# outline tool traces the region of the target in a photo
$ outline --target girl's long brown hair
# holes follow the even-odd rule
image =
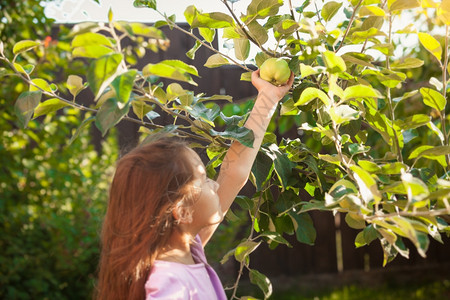
[[[95,295],[95,299],[145,299],[145,291],[144,286],[158,250],[165,246],[174,228],[175,219],[172,214],[173,207],[186,195],[193,172],[186,156],[188,152],[185,144],[177,140],[165,138],[154,142],[138,147],[127,154],[119,160],[110,190],[108,206],[101,233],[102,246],[99,269],[99,277]]]

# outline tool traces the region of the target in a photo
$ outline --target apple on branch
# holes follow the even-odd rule
[[[291,72],[289,68],[288,64],[284,59],[280,58],[269,58],[263,62],[260,68],[260,76],[262,79],[271,83],[274,85],[279,86],[285,84],[288,80],[290,76]]]

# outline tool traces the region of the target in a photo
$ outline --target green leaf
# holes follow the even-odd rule
[[[349,227],[356,229],[363,229],[366,227],[366,223],[363,217],[357,214],[349,212],[349,213],[346,214],[345,219],[346,223],[350,226]]]
[[[318,98],[327,106],[331,105],[330,104],[330,100],[326,93],[314,87],[308,87],[301,93],[300,98],[296,101],[295,106],[299,106],[308,104],[311,101],[317,98]]]
[[[244,127],[236,126],[229,126],[223,132],[219,132],[212,129],[209,131],[211,135],[215,136],[219,136],[230,139],[235,140],[239,142],[245,146],[251,148],[253,148],[254,135],[252,130],[248,129]]]
[[[21,93],[15,103],[14,108],[15,113],[22,128],[26,128],[33,115],[35,108],[39,105],[42,95],[42,91],[27,91]]]
[[[402,120],[396,120],[396,125],[403,131],[417,128],[418,127],[426,125],[431,121],[431,117],[428,115],[421,114],[417,114]]]
[[[312,219],[308,213],[304,213],[298,214],[290,210],[289,215],[292,220],[296,233],[296,237],[298,241],[310,245],[314,245],[316,237],[316,231],[314,227]]]
[[[105,89],[112,81],[123,58],[122,54],[115,53],[106,55],[92,62],[89,67],[87,76],[87,80],[95,96],[95,100],[97,100]]]
[[[31,91],[35,91],[39,90],[48,92],[52,92],[52,90],[50,84],[45,80],[41,78],[36,78],[32,80],[31,79],[32,84],[30,84],[29,90]]]
[[[419,32],[418,35],[420,43],[424,46],[426,50],[430,52],[433,56],[435,56],[438,61],[440,62],[442,58],[442,47],[440,43],[432,36],[430,34],[426,33]]]
[[[13,54],[16,55],[25,52],[34,48],[40,45],[40,42],[38,42],[30,40],[24,40],[16,43],[13,48]]]
[[[209,57],[204,65],[206,67],[210,68],[214,68],[219,67],[223,65],[229,64],[229,61],[220,54],[219,53],[215,53],[217,54],[214,54]]]
[[[444,110],[446,105],[447,104],[446,99],[442,94],[432,89],[428,88],[421,88],[420,91],[423,97],[424,104],[439,111],[440,112]]]
[[[370,151],[370,147],[359,144],[353,143],[355,144],[352,144],[348,145],[348,147],[350,155],[360,154],[361,153],[365,153],[369,151]]]
[[[109,39],[105,36],[101,34],[92,32],[88,32],[86,33],[80,34],[78,35],[73,39],[71,44],[72,48],[91,46],[95,45],[99,46],[103,46],[111,48],[113,47],[113,45]]]
[[[190,74],[198,76],[198,72],[196,68],[183,62],[179,60],[164,60],[160,62],[155,64],[148,64],[144,67],[142,71],[145,78],[151,75],[154,75],[171,79],[181,81],[187,82],[193,85],[197,85],[193,80]]]
[[[208,108],[202,103],[196,103],[196,105],[192,107],[187,107],[188,111],[189,111],[190,115],[196,119],[199,119],[205,122],[214,127],[214,121],[219,115],[220,111],[220,107],[215,103],[212,104],[212,108]]]
[[[92,58],[96,59],[108,54],[115,52],[110,48],[106,47],[102,45],[89,45],[91,46],[86,46],[74,48],[71,54],[75,57],[81,57]]]
[[[189,25],[191,25],[196,16],[199,12],[195,6],[193,5],[191,5],[187,7],[184,12],[184,15]]]
[[[300,63],[300,73],[302,78],[312,75],[319,74],[320,72],[320,71],[316,69],[318,68],[314,68],[309,65],[306,65],[302,63]]]
[[[23,66],[23,70],[28,74],[31,74],[35,67],[35,66],[31,64],[28,64]]]
[[[437,146],[423,145],[418,147],[412,152],[408,158],[409,159],[419,158],[423,157],[431,159],[436,159],[442,156],[450,154],[450,146]]]
[[[202,37],[208,42],[211,43],[214,39],[216,31],[212,29],[208,28],[201,27],[203,28],[199,28],[199,32]]]
[[[246,23],[249,19],[263,19],[269,16],[277,15],[279,9],[283,4],[283,0],[252,0],[250,4],[248,5],[247,10],[247,14],[241,17],[242,21]]]
[[[361,26],[362,36],[370,37],[379,36],[386,36],[386,35],[381,29],[383,25],[384,21],[384,17],[380,16],[369,16],[369,17],[365,19]],[[358,36],[358,32],[354,32],[357,34]],[[355,41],[352,42],[355,43]]]
[[[84,128],[85,128],[91,123],[95,120],[95,116],[91,116],[87,118],[83,120],[83,121],[72,136],[68,143],[69,147],[72,144],[79,135]]]
[[[290,243],[284,238],[283,238],[281,234],[277,232],[265,231],[261,233],[260,236],[265,237],[266,237],[271,241],[281,244],[284,244],[288,246],[289,247],[291,247]]]
[[[169,101],[171,101],[181,96],[187,95],[187,91],[182,88],[180,84],[176,83],[170,83],[166,90],[166,96]]]
[[[406,190],[409,195],[416,196],[421,195],[428,196],[430,192],[427,186],[423,181],[409,173],[404,173],[401,175],[401,179]]]
[[[227,27],[223,29],[223,33],[222,38],[225,39],[236,39],[243,38],[243,36],[237,32],[236,33],[236,29],[232,27]]]
[[[135,22],[127,24],[130,26],[130,27],[133,34],[155,39],[165,39],[165,36],[163,32],[159,29],[153,26],[148,26],[142,23]]]
[[[218,94],[220,95],[215,95],[208,97],[202,97],[198,100],[201,101],[210,101],[225,100],[229,102],[232,102],[232,96],[226,95],[222,95]]]
[[[369,244],[377,238],[377,232],[373,225],[371,224],[370,223],[363,231],[363,235],[365,240],[367,244]]]
[[[381,169],[381,173],[386,175],[390,175],[401,174],[402,170],[405,171],[407,171],[409,167],[405,164],[401,162],[395,162],[391,163],[386,163],[388,164],[379,165],[379,166]]]
[[[394,53],[394,46],[391,44],[376,44],[368,48],[373,49],[380,51],[383,54],[387,56],[392,56]]]
[[[164,128],[159,128],[152,130],[142,126],[139,128],[139,132],[145,133],[147,135],[143,141],[142,140],[141,144],[146,144],[157,140],[161,138],[162,137],[168,137],[173,136],[175,135],[178,128],[178,125],[168,124],[170,125],[165,125]]]
[[[233,40],[234,44],[234,49],[236,58],[242,61],[244,61],[248,58],[250,50],[250,43],[248,39],[235,39]]]
[[[359,15],[360,17],[371,16],[385,16],[385,11],[381,8],[377,6],[367,5],[365,5],[361,7],[359,11]]]
[[[69,90],[70,93],[75,97],[84,89],[87,87],[83,84],[83,80],[80,76],[74,75],[69,75],[67,81],[66,85]]]
[[[442,132],[433,122],[429,122],[428,124],[427,122],[427,127],[431,129],[439,138],[442,144],[445,140],[444,136]]]
[[[39,104],[34,111],[34,113],[33,118],[37,118],[37,117],[51,113],[60,109],[64,107],[68,106],[68,104],[56,98],[51,98]]]
[[[329,114],[332,120],[337,124],[341,124],[349,121],[358,119],[359,117],[359,112],[347,105],[342,105],[335,107],[331,107],[328,111]]]
[[[364,240],[364,236],[363,231],[360,231],[357,235],[355,239],[355,243],[354,243],[356,248],[362,247],[362,246],[366,245],[366,241]]]
[[[95,119],[95,123],[98,129],[102,132],[102,137],[106,134],[108,130],[117,124],[129,111],[130,101],[121,108],[117,100],[113,98],[108,98],[105,102],[101,107],[97,113]]]
[[[249,277],[251,282],[251,283],[256,284],[263,292],[266,300],[268,298],[272,295],[272,285],[269,279],[264,275],[258,271],[253,269],[250,269]]]
[[[292,98],[291,98],[284,102],[283,102],[280,110],[280,114],[281,116],[286,115],[297,115],[301,112],[300,111],[294,104],[294,102]]]
[[[296,31],[300,26],[299,23],[293,20],[289,19],[285,19],[274,25],[273,29],[277,32],[283,35],[289,35]]]
[[[205,13],[199,13],[198,10],[194,17],[191,24],[190,24],[192,28],[202,27],[211,28],[218,28],[233,27],[234,23],[234,21],[232,17],[224,13],[219,12]]]
[[[424,62],[423,60],[416,58],[410,57],[406,57],[408,58],[403,58],[392,63],[391,64],[391,68],[394,69],[405,69],[418,68],[422,66],[423,66]]]
[[[395,88],[399,83],[403,82],[406,78],[406,74],[400,72],[396,72],[388,70],[383,70],[383,72],[379,71],[371,70],[364,70],[361,75],[375,75],[378,80],[384,85],[391,88]]]
[[[249,72],[243,72],[241,75],[240,80],[243,81],[247,81],[251,82],[252,78],[251,80],[252,74],[253,72],[251,71]]]
[[[389,219],[394,222],[398,228],[400,228],[403,234],[402,235],[406,237],[413,242],[418,252],[422,257],[426,257],[426,251],[429,245],[429,241],[427,235],[416,230],[413,225],[414,220],[399,216],[396,216]]]
[[[264,148],[262,149],[266,154],[269,157],[274,161],[274,165],[275,171],[282,185],[283,190],[287,188],[288,184],[288,179],[292,172],[292,170],[296,165],[290,161],[286,153],[282,153],[279,148],[276,144],[272,144],[266,149]]]
[[[345,62],[341,57],[337,56],[334,52],[330,51],[327,50],[322,53],[322,55],[325,65],[327,69],[330,73],[337,73],[344,72],[346,71],[346,67]]]
[[[108,20],[110,24],[113,20],[113,12],[111,6],[108,11]]]
[[[444,24],[449,25],[450,25],[450,1],[448,0],[442,0],[442,1],[437,10],[437,15],[438,17]]]
[[[196,40],[196,41],[193,47],[187,52],[186,51],[186,56],[190,58],[190,59],[194,59],[195,58],[195,54],[196,52],[202,45],[200,41]]]
[[[156,4],[156,0],[134,0],[133,4],[134,6],[139,8],[142,7],[147,7],[156,10],[157,8]]]
[[[260,242],[255,242],[247,240],[239,244],[236,248],[234,255],[236,260],[240,262],[242,262],[262,243]]]
[[[341,7],[343,3],[339,3],[334,1],[330,1],[326,3],[325,3],[322,9],[321,14],[322,18],[327,22],[333,18]]]
[[[132,69],[118,76],[113,80],[111,84],[115,91],[117,99],[123,103],[124,103],[128,102],[134,85],[134,81],[136,77],[137,73],[137,71]]]
[[[395,0],[397,1],[389,2],[387,3],[391,5],[388,5],[390,11],[402,10],[416,8],[416,7],[420,7],[420,5],[419,1],[415,0]]]
[[[433,149],[434,147],[435,146],[427,145],[422,145],[418,147],[413,151],[412,151],[408,158],[409,159],[411,159],[418,158],[420,154],[424,151],[429,149]]]
[[[354,64],[371,68],[375,68],[375,66],[370,62],[374,59],[370,56],[365,54],[354,52],[350,52],[343,54],[341,57],[346,63],[351,65]]]
[[[144,116],[146,116],[146,114],[153,110],[153,107],[152,106],[147,104],[145,100],[147,99],[144,97],[137,97],[136,99],[135,97],[131,103],[133,111],[140,120],[143,120]]]
[[[354,177],[357,182],[361,196],[365,203],[367,203],[374,198],[375,203],[379,203],[382,199],[381,194],[378,189],[375,179],[371,175],[371,174],[366,171],[358,166],[353,165],[349,168],[354,172]]]
[[[268,38],[268,34],[266,29],[262,26],[255,20],[253,21],[247,25],[249,32],[250,36],[255,40],[258,45],[262,45],[267,42]]]
[[[383,98],[383,96],[375,89],[370,86],[362,85],[355,85],[353,86],[347,87],[344,92],[344,96],[342,100],[347,100],[355,98],[366,98],[370,97],[375,98]]]
[[[237,115],[235,115],[228,117],[221,112],[220,111],[220,115],[223,120],[227,126],[236,126],[242,123],[242,122],[245,118],[245,116]]]
[[[254,162],[252,166],[252,170],[251,171],[254,177],[254,181],[255,187],[257,192],[261,191],[264,186],[264,184],[271,175],[272,174],[273,166],[273,160],[268,156],[261,151],[259,151]]]

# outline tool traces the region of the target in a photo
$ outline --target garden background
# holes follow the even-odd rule
[[[123,120],[106,133],[86,122],[93,113],[68,106],[56,112],[45,111],[24,126],[23,119],[17,116],[15,101],[28,87],[27,81],[12,75],[10,66],[3,59],[0,66],[1,84],[0,101],[2,117],[0,121],[1,135],[0,226],[0,297],[7,299],[89,299],[94,284],[98,257],[98,235],[115,160],[144,138],[140,123]],[[443,233],[442,244],[432,238],[426,248],[426,259],[417,251],[415,243],[405,239],[405,247],[410,249],[409,258],[397,257],[384,267],[385,253],[379,242],[356,248],[355,243],[359,230],[349,226],[343,211],[312,210],[309,214],[314,225],[316,239],[307,243],[288,229],[277,247],[264,243],[251,251],[249,270],[256,269],[272,281],[274,299],[326,298],[353,299],[398,299],[402,298],[423,299],[450,297],[450,274],[449,237]],[[13,53],[12,47],[22,40],[39,41],[36,52],[27,52],[16,61],[26,68],[28,62],[33,65],[33,74],[50,82],[59,82],[58,87],[62,94],[68,94],[70,87],[65,81],[70,74],[86,74],[88,59],[71,57],[75,24],[65,25],[55,24],[44,15],[42,1],[16,2],[1,0],[0,36],[6,58]],[[182,85],[196,94],[232,96],[233,102],[219,101],[220,109],[226,115],[245,115],[255,96],[255,90],[249,82],[241,81],[242,67],[228,63],[218,68],[204,67],[206,59],[216,53],[205,47],[196,50],[194,59],[185,56],[197,42],[189,35],[165,26],[161,28],[165,42],[158,51],[150,45],[129,55],[128,63],[138,70],[165,60],[180,60],[195,67],[200,77],[195,79],[197,86]],[[248,284],[248,271],[239,272],[244,259],[230,259],[224,264],[218,263],[227,252],[245,240],[254,224],[243,207],[247,202],[243,201],[233,209],[234,214],[228,218],[206,250],[211,261],[226,285],[232,286],[238,273],[243,273],[238,294],[262,298],[269,295],[266,285],[257,283],[262,292]],[[433,64],[426,49],[417,47],[418,56],[428,62],[421,66],[412,68],[411,79],[405,83],[417,88],[429,85],[429,78],[440,72],[439,64]],[[289,139],[294,140],[299,137],[299,113],[274,118],[270,129],[276,140]],[[77,104],[93,107],[92,100],[95,96],[90,89],[80,89],[76,94]],[[330,153],[329,149],[320,149],[323,139],[304,134],[301,140],[313,150]],[[433,115],[432,111],[422,104],[416,107],[403,106],[401,116],[423,113]],[[255,181],[245,187],[242,194],[250,198],[261,189]],[[159,115],[158,124],[173,124],[172,116],[154,108]],[[318,195],[300,191],[299,195],[303,202],[318,199]],[[121,46],[135,48],[145,40],[124,40]],[[205,148],[197,147],[206,163],[210,155]],[[219,41],[216,35],[210,43],[215,50],[219,48]],[[177,23],[180,28],[189,31],[192,24]],[[225,129],[224,121],[216,120],[217,128]],[[415,143],[433,145],[429,138]],[[160,80],[165,86],[174,81],[169,78]],[[202,38],[198,31],[193,31],[196,36]],[[281,220],[276,226],[283,227]],[[415,137],[420,139],[420,131]]]

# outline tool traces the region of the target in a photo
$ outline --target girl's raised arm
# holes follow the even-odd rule
[[[278,103],[291,88],[295,76],[292,72],[287,84],[277,87],[259,77],[259,70],[253,72],[252,77],[252,83],[258,91],[258,95],[253,108],[244,126],[253,131],[254,137],[253,148],[247,147],[236,141],[232,143],[222,163],[217,181],[221,185],[217,191],[222,209],[225,214],[228,210],[241,189],[247,181],[254,161],[258,152],[268,126]],[[218,225],[218,224],[203,229],[199,234],[204,245],[208,242]]]

